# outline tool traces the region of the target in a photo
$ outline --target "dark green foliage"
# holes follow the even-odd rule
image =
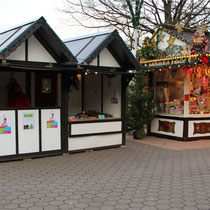
[[[146,75],[136,75],[130,83],[128,87],[127,94],[127,102],[126,119],[126,123],[127,131],[134,131],[137,135],[137,139],[146,135],[145,130],[146,126],[149,125],[154,118],[155,116],[156,104],[153,100],[154,96],[152,88],[148,88],[147,83],[148,80]]]

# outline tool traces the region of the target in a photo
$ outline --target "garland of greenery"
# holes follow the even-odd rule
[[[153,66],[145,66],[150,64],[149,63],[147,64],[142,64],[140,68],[142,71],[147,72],[163,71],[167,69],[171,70],[181,68],[187,68],[187,67],[189,68],[194,67],[198,65],[201,65],[202,63],[202,61],[201,56],[199,56],[194,59],[190,61],[189,60],[188,58],[184,60],[181,60],[185,62],[179,62],[177,59],[174,64],[174,60],[171,60],[169,65],[168,63],[166,64],[160,64],[160,62],[158,66],[158,64]]]
[[[147,37],[144,39],[144,43],[143,43],[141,48],[137,51],[137,58],[139,61],[141,57],[143,57],[149,59],[155,59],[162,58],[166,57],[166,52],[161,50],[157,48],[158,44],[158,42],[156,42],[156,48],[155,46],[154,48],[153,41],[151,38]]]
[[[170,31],[165,28],[164,29],[161,25],[153,34],[151,38],[152,40],[157,33],[158,35],[158,32],[162,30],[163,31],[180,40],[190,45],[191,45],[191,42],[181,37],[175,33]]]
[[[190,27],[182,27],[184,31],[195,32],[196,31],[196,27],[188,28]],[[162,26],[165,27],[173,29],[176,29],[176,25],[164,23]]]

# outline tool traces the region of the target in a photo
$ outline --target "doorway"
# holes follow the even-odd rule
[[[57,106],[57,73],[53,72],[48,73],[48,72],[41,73],[41,72],[35,74],[35,106],[38,107],[53,107]]]

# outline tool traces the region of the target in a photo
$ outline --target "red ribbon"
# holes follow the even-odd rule
[[[208,57],[206,55],[202,55],[201,54],[200,59],[202,59],[202,64],[208,64]]]

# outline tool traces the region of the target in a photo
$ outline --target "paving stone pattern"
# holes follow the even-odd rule
[[[210,209],[210,149],[206,149],[175,151],[159,148],[139,143],[133,141],[129,141],[126,148],[118,148],[89,152],[73,154],[66,156],[60,156],[21,161],[17,161],[0,163],[0,210],[14,209],[17,210],[43,210],[70,209],[79,210],[83,209],[90,210],[116,210],[120,209],[139,210],[137,209],[148,210],[158,209],[165,210],[203,210]]]

